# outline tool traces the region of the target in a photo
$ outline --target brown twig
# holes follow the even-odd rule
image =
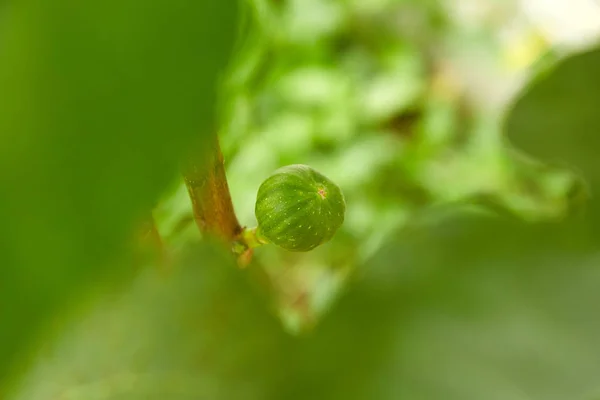
[[[234,210],[225,172],[224,162],[218,139],[215,139],[210,152],[206,152],[204,157],[196,157],[188,162],[184,171],[184,178],[192,204],[195,220],[198,227],[202,232],[210,234],[228,243],[233,243],[239,239],[243,229],[239,223]]]

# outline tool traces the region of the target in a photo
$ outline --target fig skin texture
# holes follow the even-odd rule
[[[309,251],[331,239],[344,221],[346,204],[342,191],[334,182],[312,168],[305,165],[296,164],[280,168],[262,183],[258,191],[255,212],[258,223],[257,235],[263,240],[270,242],[287,250],[301,252]]]

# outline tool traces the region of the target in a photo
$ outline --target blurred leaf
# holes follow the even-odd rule
[[[596,339],[600,331],[596,316],[600,280],[596,251],[576,225],[565,224],[528,226],[523,224],[459,219],[410,233],[398,239],[365,268],[362,278],[331,317],[323,321],[315,347],[319,349],[319,366],[323,375],[321,398],[361,399],[366,398],[388,399],[409,398],[473,400],[480,399],[577,399],[597,389],[600,349]],[[335,377],[324,371],[336,371]]]
[[[597,155],[597,150],[600,146],[600,119],[598,115],[598,105],[600,101],[600,47],[569,57],[557,64],[551,72],[545,71],[516,102],[506,122],[506,129],[511,142],[531,155],[550,162],[565,163],[582,171],[590,179],[597,181],[600,176],[600,165]]]
[[[425,89],[424,70],[419,54],[415,49],[399,47],[388,51],[381,56],[379,61],[382,65],[382,70],[374,77],[366,82],[360,89],[357,95],[360,99],[359,108],[366,122],[383,122],[415,106]]]
[[[269,399],[275,382],[287,373],[285,369],[276,370],[283,354],[279,352],[290,339],[281,330],[275,318],[267,314],[264,304],[254,291],[246,274],[239,272],[231,260],[203,246],[185,257],[172,276],[166,278],[148,268],[124,290],[106,294],[78,321],[71,324],[60,340],[44,348],[42,359],[22,383],[18,399],[36,400],[65,399],[73,400],[104,399]]]
[[[150,270],[140,276],[127,291],[107,296],[79,323],[73,325],[59,342],[46,348],[37,367],[26,378],[16,399],[222,399],[383,399],[416,398],[447,400],[539,400],[585,399],[598,390],[600,324],[596,319],[600,280],[597,251],[575,223],[533,225],[467,218],[463,215],[398,237],[369,263],[335,309],[313,333],[296,339],[285,335],[249,285],[248,276],[204,249],[196,252],[170,279],[161,279]]]
[[[236,30],[235,15],[236,2],[174,0],[147,1],[131,0],[74,3],[68,0],[44,1],[11,1],[3,9],[0,43],[0,194],[0,266],[0,379],[5,377],[16,354],[37,331],[42,321],[69,298],[74,289],[83,291],[92,280],[107,280],[99,274],[115,266],[135,222],[152,206],[163,189],[175,176],[179,160],[188,145],[212,132],[217,79],[230,53]],[[112,271],[121,275],[128,271]]]
[[[335,1],[311,0],[290,0],[288,8],[283,19],[288,39],[291,43],[306,43],[311,44],[317,40],[335,33],[345,23],[345,10],[342,3]]]
[[[277,85],[282,97],[291,103],[306,107],[325,107],[330,106],[335,103],[338,99],[347,95],[347,79],[337,70],[333,68],[325,68],[317,66],[309,66],[293,70],[286,76],[282,77],[281,81]]]

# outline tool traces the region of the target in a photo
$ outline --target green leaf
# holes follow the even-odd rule
[[[598,104],[600,104],[600,76],[597,72],[600,67],[600,47],[564,59],[549,72],[545,72],[537,78],[515,103],[506,121],[506,130],[509,138],[515,145],[528,153],[545,161],[563,163],[580,170],[587,178],[597,181],[600,176],[600,162],[597,156],[597,150],[600,146],[600,117],[598,117]]]
[[[39,400],[62,398],[71,400],[130,399],[264,399],[269,397],[276,380],[287,374],[286,369],[277,369],[282,359],[281,351],[290,340],[281,330],[275,318],[267,313],[264,303],[253,286],[247,273],[242,273],[237,269],[229,255],[217,254],[205,245],[188,253],[169,277],[157,273],[156,269],[145,269],[128,287],[104,295],[77,320],[69,324],[60,340],[46,346],[38,364],[23,381],[17,399]]]
[[[45,1],[12,1],[3,7],[0,37],[0,191],[0,318],[0,379],[5,377],[17,355],[54,311],[70,299],[74,291],[82,291],[93,281],[105,281],[129,271],[116,269],[134,225],[152,206],[165,187],[176,175],[180,158],[190,144],[212,134],[219,76],[229,57],[236,31],[236,2],[177,0],[142,1],[128,0],[75,3],[67,0]]]
[[[295,338],[285,335],[276,320],[265,311],[265,305],[253,286],[257,271],[242,272],[205,249],[198,249],[168,280],[147,269],[125,290],[105,296],[88,314],[72,325],[58,342],[47,346],[14,399],[158,399],[183,400],[200,398],[223,399],[383,399],[422,398],[434,400],[477,400],[481,399],[524,400],[584,399],[598,390],[600,325],[596,319],[600,280],[595,247],[575,223],[527,225],[459,216],[398,237],[369,263],[331,314],[310,334]]]
[[[576,223],[529,225],[461,217],[403,235],[365,267],[361,279],[322,326],[312,345],[313,350],[303,372],[296,374],[304,380],[298,387],[308,386],[320,393],[320,398],[360,399],[365,398],[392,399],[409,398],[473,400],[480,399],[579,399],[598,390],[597,379],[600,369],[597,361],[600,351],[597,341],[600,328],[596,318],[600,280],[595,247]]]

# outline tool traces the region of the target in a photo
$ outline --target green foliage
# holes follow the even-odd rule
[[[552,73],[552,79],[542,79],[539,83],[523,94],[506,122],[506,128],[510,134],[510,139],[529,154],[547,162],[558,163],[569,166],[581,172],[595,184],[598,179],[599,164],[595,151],[600,145],[598,134],[600,130],[600,123],[597,113],[597,106],[600,100],[600,82],[581,72],[600,67],[600,51],[595,49],[570,57],[560,63]]]
[[[14,400],[59,399],[291,399],[590,400],[598,396],[599,357],[597,307],[600,302],[597,235],[599,203],[592,197],[582,215],[566,216],[575,182],[570,173],[530,160],[529,155],[561,163],[585,174],[593,194],[598,184],[595,146],[600,116],[592,111],[600,92],[599,49],[568,57],[537,78],[501,120],[501,110],[477,108],[427,74],[429,59],[415,49],[432,48],[452,29],[433,2],[295,1],[280,3],[255,1],[257,20],[227,87],[231,109],[222,135],[232,191],[243,223],[251,222],[255,189],[275,166],[299,162],[313,164],[340,185],[348,199],[347,220],[331,242],[308,253],[290,253],[269,245],[256,250],[256,262],[243,271],[209,242],[200,244],[184,222],[190,207],[184,192],[165,193],[188,146],[210,127],[218,72],[225,63],[235,29],[232,3],[172,1],[149,4],[132,0],[78,6],[59,0],[49,5],[36,2],[10,3],[3,11],[0,81],[3,95],[0,99],[0,319],[0,396]],[[162,194],[168,195],[155,212],[173,261],[169,276],[161,274],[153,258],[134,272],[128,242],[137,223]],[[36,359],[9,397],[7,374],[29,360],[26,348],[36,336]],[[397,10],[412,10],[419,38],[392,30]],[[476,202],[519,217],[502,217],[469,205]],[[290,336],[284,328],[306,332]],[[450,43],[465,37],[455,31]]]
[[[178,264],[177,273],[167,280],[152,268],[146,269],[127,287],[103,297],[74,323],[67,325],[64,335],[56,344],[45,349],[46,356],[23,382],[23,391],[15,398],[33,400],[66,398],[71,400],[110,399],[197,399],[267,398],[276,377],[272,368],[281,358],[273,350],[291,341],[279,327],[276,319],[268,315],[261,300],[256,295],[248,276],[235,269],[230,257],[214,251],[206,245],[187,252]]]
[[[81,303],[90,284],[124,278],[132,273],[131,267],[121,265],[126,245],[137,223],[146,215],[175,176],[184,150],[213,128],[213,106],[216,100],[216,82],[231,51],[236,29],[235,2],[171,0],[148,3],[135,0],[74,3],[66,0],[48,1],[11,1],[1,8],[0,65],[0,218],[3,227],[0,237],[0,378],[5,379],[17,359],[26,360],[22,352],[46,321],[50,326],[55,311],[68,303]]]
[[[435,217],[432,207],[443,214],[447,207],[474,205],[532,221],[562,218],[573,207],[567,194],[574,189],[573,177],[568,171],[534,163],[506,149],[501,126],[506,106],[491,98],[499,88],[515,86],[515,80],[522,80],[523,70],[505,70],[508,49],[495,35],[496,15],[507,13],[503,2],[483,7],[495,10],[475,28],[455,19],[446,7],[437,2],[417,0],[353,1],[253,1],[256,20],[227,85],[228,105],[220,134],[227,165],[228,177],[237,213],[243,224],[256,226],[253,194],[274,169],[290,164],[308,164],[322,172],[342,188],[347,202],[346,219],[333,241],[309,253],[299,255],[264,247],[255,252],[255,261],[277,282],[282,274],[287,277],[274,294],[280,298],[280,312],[289,330],[298,331],[307,328],[329,308],[352,271],[375,255],[398,232],[420,223],[421,218]],[[474,96],[472,85],[481,93]]]
[[[308,166],[297,164],[280,168],[262,183],[258,191],[255,210],[258,223],[258,235],[283,248],[290,251],[309,251],[329,241],[344,222],[345,200],[340,188],[333,182],[317,171]]]

